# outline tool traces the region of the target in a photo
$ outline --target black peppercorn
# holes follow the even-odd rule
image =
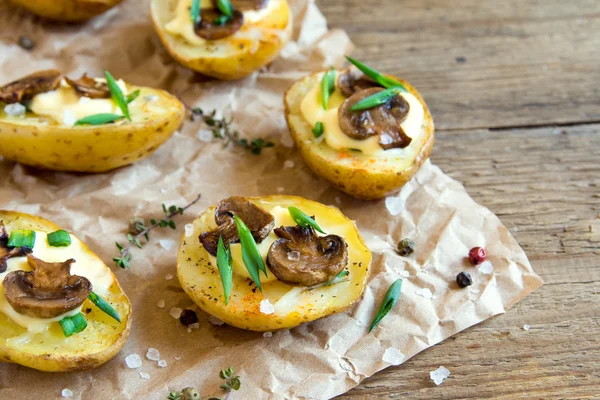
[[[472,285],[473,282],[471,277],[469,273],[465,272],[462,272],[457,275],[456,280],[457,284],[462,288]]]
[[[405,238],[398,243],[398,253],[402,256],[408,256],[414,253],[415,248],[415,244],[414,243],[411,239]]]
[[[184,309],[180,316],[180,322],[185,325],[188,326],[190,325],[198,322],[198,318],[196,312],[192,310],[188,309]]]
[[[30,50],[34,48],[36,46],[35,45],[32,39],[27,36],[20,36],[18,40],[18,43],[20,47],[26,50]]]

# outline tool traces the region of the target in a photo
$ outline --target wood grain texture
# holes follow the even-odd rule
[[[377,68],[408,79],[421,90],[432,109],[438,130],[432,160],[451,176],[462,182],[474,199],[497,214],[526,251],[536,271],[542,276],[546,285],[507,312],[455,336],[397,367],[389,368],[368,379],[340,399],[600,399],[600,155],[600,2],[593,0],[504,0],[377,0],[317,0],[331,26],[346,29],[357,46],[354,55]],[[442,365],[450,369],[452,376],[437,388],[429,378],[429,372]],[[522,330],[525,324],[532,325],[529,331]]]

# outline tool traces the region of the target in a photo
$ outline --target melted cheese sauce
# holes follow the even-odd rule
[[[196,35],[190,15],[190,11],[192,0],[180,0],[177,5],[174,18],[165,25],[165,30],[171,34],[182,38],[188,43],[195,46],[201,46],[211,41],[202,38]],[[256,23],[261,20],[272,11],[279,7],[280,0],[270,0],[265,8],[258,10],[251,10],[243,12],[244,16],[244,25]],[[235,38],[243,38],[259,40],[262,35],[260,31],[250,29],[245,31],[242,29],[230,37]],[[212,0],[201,0],[200,5],[201,8],[212,8],[213,4]]]
[[[121,115],[123,114],[112,98],[102,99],[93,99],[86,97],[80,97],[72,87],[63,80],[59,88],[55,90],[37,95],[32,100],[29,106],[32,112],[38,115],[50,118],[59,124],[71,126],[79,119],[95,114],[106,113]],[[116,82],[126,96],[128,94],[126,86],[122,79]]]
[[[93,291],[102,297],[106,297],[113,282],[113,277],[109,270],[100,259],[93,255],[81,241],[71,234],[72,244],[67,247],[53,247],[48,244],[46,233],[36,231],[36,239],[32,254],[39,259],[49,262],[62,262],[71,258],[77,261],[71,265],[71,274],[86,277],[93,284]],[[38,333],[46,331],[52,323],[57,322],[67,316],[71,316],[80,313],[82,306],[60,316],[53,318],[37,318],[17,313],[7,301],[2,284],[0,286],[0,311],[17,324],[26,329],[31,333]],[[15,270],[31,271],[26,257],[16,257],[8,260],[8,270],[0,274],[0,283],[8,273]]]
[[[403,149],[396,149],[384,150],[379,144],[379,137],[375,135],[364,140],[359,140],[351,138],[342,131],[339,124],[338,109],[346,99],[337,85],[337,78],[336,80],[336,87],[329,101],[327,110],[323,109],[322,105],[320,85],[315,85],[307,94],[304,98],[301,104],[301,112],[306,121],[314,128],[317,122],[322,122],[324,127],[324,139],[328,146],[337,150],[357,149],[366,155],[374,155],[396,151],[400,151]],[[414,140],[421,134],[421,127],[424,117],[424,110],[422,105],[416,97],[410,93],[404,92],[400,94],[409,102],[410,110],[408,116],[401,124],[406,134]],[[322,78],[323,74],[319,74],[318,81],[320,82]],[[315,141],[320,141],[322,138],[315,138]]]

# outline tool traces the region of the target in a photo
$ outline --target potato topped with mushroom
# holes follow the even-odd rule
[[[292,20],[288,0],[151,0],[151,12],[155,28],[170,54],[183,65],[200,73],[220,79],[240,79],[272,61],[289,40],[292,30]]]
[[[284,97],[286,119],[292,135],[305,161],[315,173],[327,179],[339,189],[353,196],[364,199],[378,199],[396,191],[414,175],[420,166],[428,157],[433,146],[434,126],[429,109],[416,89],[403,80],[384,75],[355,60],[348,58],[356,66],[340,71],[332,70],[311,75],[295,83],[286,93]]]
[[[210,208],[193,222],[193,230],[183,237],[178,258],[178,277],[186,293],[205,311],[233,326],[254,331],[269,331],[289,328],[347,309],[360,298],[365,287],[372,254],[365,245],[354,223],[335,208],[294,196],[269,196],[256,198],[231,197],[220,201],[216,206]]]
[[[101,172],[130,164],[151,154],[179,128],[184,116],[184,107],[178,99],[161,90],[131,86],[120,80],[116,80],[107,71],[104,78],[92,78],[85,74],[77,79],[70,78],[55,70],[46,70],[34,73],[0,87],[0,156],[25,164],[55,170],[90,172]]]

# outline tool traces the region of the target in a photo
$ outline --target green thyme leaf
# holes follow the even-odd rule
[[[321,96],[323,109],[327,111],[329,99],[335,88],[335,79],[336,73],[333,67],[323,75],[321,82]]]
[[[131,119],[126,98],[112,75],[107,71],[105,71],[105,75],[109,89],[111,93],[112,98],[123,113],[126,118],[131,121]]]
[[[366,75],[371,78],[382,86],[386,88],[395,87],[401,87],[405,92],[406,90],[400,81],[391,78],[386,76],[359,61],[352,58],[346,55],[346,59],[356,66],[356,67]]]
[[[87,125],[101,125],[105,124],[112,123],[119,120],[124,118],[124,116],[115,114],[105,113],[96,114],[85,117],[78,120],[74,123],[74,126]]]
[[[402,91],[400,87],[393,87],[374,94],[365,98],[353,105],[350,109],[352,111],[357,111],[369,109],[386,103],[396,96]]]
[[[391,285],[386,294],[375,317],[372,322],[369,329],[369,333],[374,329],[377,324],[381,321],[394,306],[397,302],[399,298],[401,292],[402,284],[402,280],[398,279]]]
[[[299,209],[291,205],[288,209],[290,215],[298,225],[305,228],[309,227],[313,228],[319,232],[325,234],[323,230],[317,223],[314,219],[303,212]]]
[[[196,23],[200,18],[200,0],[193,0],[191,5],[190,12],[190,16],[192,23]]]
[[[266,266],[265,265],[254,238],[251,233],[251,232],[244,222],[238,217],[234,215],[236,226],[242,249],[242,259],[252,279],[262,293],[262,290],[259,271],[262,271],[267,276]]]
[[[232,258],[231,253],[230,246],[225,246],[223,242],[222,236],[219,237],[217,252],[217,266],[219,270],[223,287],[224,297],[224,301],[227,306],[230,297],[230,293],[232,284]]]
[[[133,102],[140,94],[141,93],[139,89],[127,95],[126,100],[127,104],[129,104]]]
[[[94,292],[92,291],[88,297],[88,299],[94,303],[98,308],[117,321],[121,322],[120,318],[118,314],[114,308],[107,302],[99,296]]]
[[[232,18],[233,16],[233,8],[231,2],[228,0],[217,0],[217,7],[221,13],[228,17],[228,18]]]
[[[322,121],[321,123],[320,121],[316,123],[314,128],[313,128],[312,132],[315,138],[318,138],[323,135],[324,131],[324,127]]]

